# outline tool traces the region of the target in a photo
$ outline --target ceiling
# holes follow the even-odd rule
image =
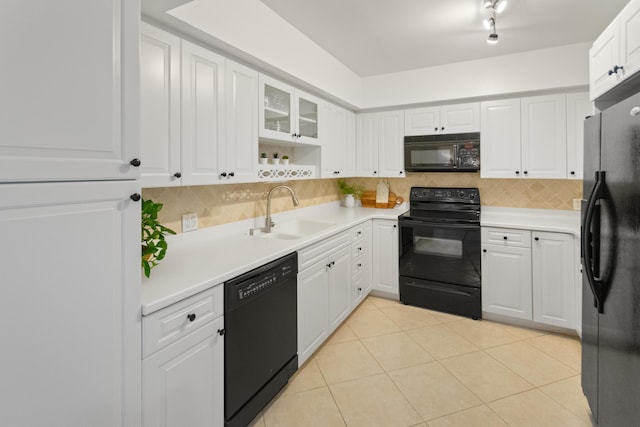
[[[481,0],[259,0],[360,76],[371,76],[556,46],[593,41],[628,2],[628,0],[510,0],[504,12],[498,15],[496,28],[500,42],[494,46],[485,42],[490,32],[483,27],[482,20],[489,16]]]

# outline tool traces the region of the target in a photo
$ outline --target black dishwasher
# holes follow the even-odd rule
[[[224,361],[225,427],[245,427],[279,391],[298,368],[297,343],[297,253],[292,253],[226,282],[224,286],[225,296],[225,336]]]

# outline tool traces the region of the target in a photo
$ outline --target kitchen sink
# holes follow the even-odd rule
[[[335,223],[302,219],[288,221],[278,222],[273,226],[271,233],[261,232],[255,235],[264,238],[287,240],[293,240],[317,233],[329,228],[335,225]]]
[[[261,233],[256,235],[263,238],[265,238],[283,240],[294,240],[300,238],[304,236],[299,235],[284,233],[277,232],[274,232],[270,233]]]

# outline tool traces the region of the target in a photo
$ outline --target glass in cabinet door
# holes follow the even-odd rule
[[[291,113],[290,108],[291,102],[291,94],[287,92],[266,84],[264,85],[264,109],[265,129],[289,135],[291,132]]]
[[[299,123],[298,132],[300,137],[318,139],[318,103],[310,101],[302,97],[300,97],[298,101],[298,119]]]

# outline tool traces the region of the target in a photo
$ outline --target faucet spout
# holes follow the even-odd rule
[[[296,195],[294,190],[290,187],[285,185],[279,185],[274,187],[268,192],[267,199],[267,209],[265,221],[265,227],[261,230],[265,233],[270,233],[272,228],[275,224],[273,222],[271,218],[271,201],[272,195],[276,190],[281,189],[285,189],[290,193],[294,207],[298,207],[300,203]]]

